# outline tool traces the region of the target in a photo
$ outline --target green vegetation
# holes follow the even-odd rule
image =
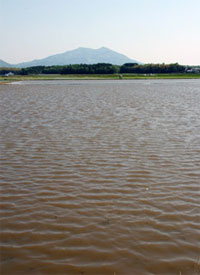
[[[195,68],[191,67],[182,66],[177,63],[173,64],[146,64],[140,65],[136,63],[127,63],[121,66],[118,66],[107,63],[99,63],[97,64],[80,64],[61,66],[39,66],[24,68],[0,68],[0,83],[6,83],[10,81],[29,80],[41,80],[72,79],[138,79],[171,79],[200,78],[200,67],[196,66]]]
[[[179,65],[178,63],[170,64],[147,64],[139,65],[136,63],[126,63],[120,67],[120,72],[123,73],[140,73],[144,74],[144,73],[148,74],[173,73],[181,73],[185,72],[185,66]]]
[[[0,84],[5,83],[14,82],[14,81],[35,80],[99,80],[120,79],[120,75],[118,74],[106,74],[108,75],[100,74],[77,74],[59,75],[53,74],[51,75],[18,75],[10,76],[6,77],[0,76]],[[149,75],[139,74],[123,74],[123,79],[200,79],[200,74],[188,74],[184,73],[182,74],[153,74]]]

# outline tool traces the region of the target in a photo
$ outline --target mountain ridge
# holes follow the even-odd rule
[[[8,63],[1,59],[0,60],[0,67],[12,67],[12,65]]]
[[[137,63],[141,64],[141,62],[139,62],[130,58],[123,54],[117,52],[105,47],[101,47],[97,49],[88,48],[84,47],[80,47],[73,50],[63,52],[63,53],[54,54],[41,59],[37,59],[30,61],[14,64],[10,64],[2,60],[0,60],[0,67],[4,67],[6,66],[2,64],[7,64],[8,66],[6,67],[12,67],[23,68],[35,66],[48,66],[58,65],[81,64],[87,64],[106,63],[110,63],[114,65],[122,65],[125,63]]]

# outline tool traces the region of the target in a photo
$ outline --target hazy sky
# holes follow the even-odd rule
[[[0,58],[10,63],[16,63],[36,59],[43,58],[49,55],[60,53],[80,47],[99,48],[104,46],[124,54],[129,57],[145,63],[168,63],[177,62],[181,64],[200,64],[200,0],[0,0]]]

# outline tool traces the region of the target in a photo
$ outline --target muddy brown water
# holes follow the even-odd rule
[[[185,275],[200,274],[200,80],[150,80],[114,81],[106,81],[47,81],[23,82],[0,86],[0,138],[1,232],[1,274],[75,274],[79,275],[96,274],[126,275],[139,274],[170,274]]]

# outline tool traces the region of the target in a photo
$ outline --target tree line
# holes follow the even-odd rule
[[[75,64],[59,66],[36,66],[24,68],[0,68],[0,75],[4,75],[10,72],[16,75],[24,75],[47,74],[116,74],[120,73],[121,74],[126,73],[143,74],[176,73],[184,73],[186,70],[186,66],[180,65],[178,63],[168,64],[148,64],[126,63],[121,66],[114,65],[107,63],[99,63],[97,64]]]
[[[181,73],[185,72],[185,69],[186,67],[177,63],[169,64],[146,64],[140,65],[136,63],[126,63],[120,67],[120,72],[123,73],[127,73],[146,74],[150,74],[169,73]]]

